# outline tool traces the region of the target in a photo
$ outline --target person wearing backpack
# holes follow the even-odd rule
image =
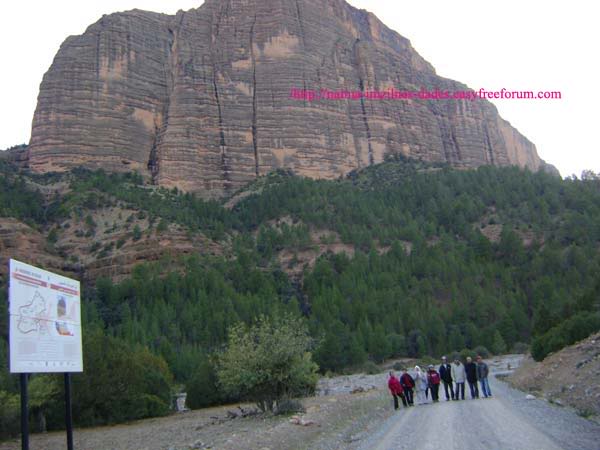
[[[479,354],[477,357],[477,376],[481,386],[481,390],[485,398],[491,397],[492,395],[489,385],[488,379],[489,371],[488,365],[484,362],[483,362],[482,358]]]
[[[408,372],[406,368],[404,368],[403,373],[400,378],[400,382],[402,386],[406,400],[409,406],[414,406],[413,390],[415,386],[415,381],[411,375]]]
[[[439,373],[435,369],[433,365],[429,365],[427,376],[429,387],[431,391],[432,401],[435,403],[439,402],[439,387],[441,380]]]
[[[455,359],[454,363],[451,370],[452,372],[452,377],[456,384],[456,389],[455,396],[456,400],[462,399],[463,401],[465,398],[465,382],[466,376],[465,369],[463,365],[459,359]]]
[[[439,367],[439,373],[442,381],[444,385],[445,396],[447,401],[451,400],[449,399],[455,400],[455,394],[453,386],[453,379],[451,371],[451,365],[447,363],[447,359],[445,355],[442,358],[442,363]],[[448,387],[450,391],[450,397],[448,391]]]
[[[465,366],[466,378],[470,389],[471,399],[479,398],[478,382],[477,373],[477,363],[473,362],[471,357],[467,357]]]
[[[399,409],[398,396],[402,399],[404,406],[407,406],[406,399],[404,398],[402,385],[396,376],[395,376],[393,371],[389,371],[388,387],[393,397],[394,403],[394,409],[397,410]]]

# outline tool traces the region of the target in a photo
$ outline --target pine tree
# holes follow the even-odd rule
[[[507,347],[505,342],[502,336],[498,330],[496,330],[494,334],[492,350],[496,355],[502,354],[506,352],[507,351]]]

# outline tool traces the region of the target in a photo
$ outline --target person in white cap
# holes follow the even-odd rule
[[[462,399],[463,401],[465,398],[465,384],[466,376],[465,367],[457,357],[452,365],[452,377],[456,384],[456,389],[455,396],[456,400]]]

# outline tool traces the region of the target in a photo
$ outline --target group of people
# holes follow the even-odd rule
[[[451,365],[445,356],[442,357],[442,362],[437,371],[431,364],[426,371],[415,365],[414,376],[410,374],[406,368],[402,370],[402,374],[398,379],[392,370],[389,374],[388,386],[394,400],[394,408],[399,409],[399,399],[405,407],[414,406],[415,402],[420,405],[428,402],[430,393],[432,402],[439,402],[439,386],[443,383],[446,400],[465,400],[465,381],[469,386],[471,399],[479,398],[480,394],[478,383],[481,387],[481,393],[485,399],[492,396],[488,381],[489,369],[487,364],[483,361],[482,357],[478,355],[475,363],[470,356],[466,358],[465,365],[457,358]]]

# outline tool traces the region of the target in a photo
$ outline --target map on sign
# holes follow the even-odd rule
[[[42,319],[38,318],[46,309],[46,301],[36,290],[34,297],[30,303],[19,308],[18,329],[25,334],[34,332],[43,333],[45,332],[45,324]]]
[[[80,282],[10,259],[9,275],[10,353],[10,367],[12,373],[63,372],[79,372],[83,370],[82,357],[80,307]]]

